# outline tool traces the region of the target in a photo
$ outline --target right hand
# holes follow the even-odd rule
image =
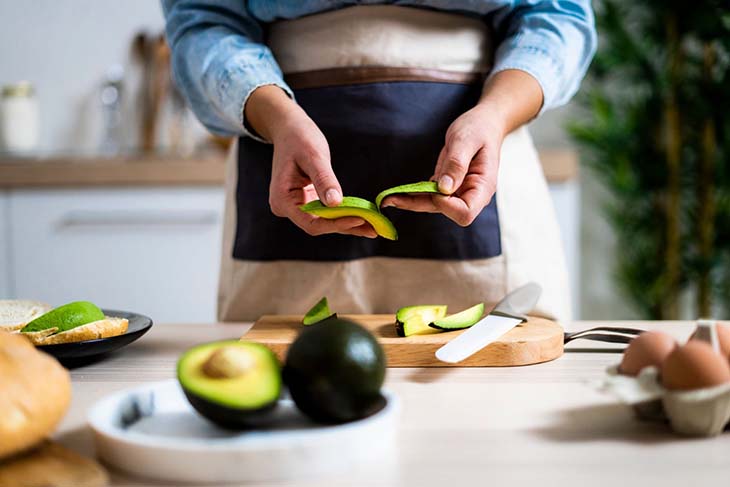
[[[325,137],[309,116],[278,87],[272,85],[258,88],[250,95],[245,108],[245,117],[254,130],[264,138],[272,142],[274,147],[269,202],[273,215],[290,219],[293,223],[312,236],[335,233],[375,238],[378,234],[364,219],[357,217],[346,217],[330,220],[308,214],[301,211],[298,206],[319,198],[326,206],[338,206],[342,201],[342,190],[332,169],[328,144]]]

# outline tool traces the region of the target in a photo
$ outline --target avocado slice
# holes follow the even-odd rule
[[[433,321],[428,325],[432,328],[440,330],[456,330],[470,327],[480,320],[484,312],[484,303],[480,303],[460,312]]]
[[[336,318],[336,314],[331,312],[328,304],[327,297],[323,297],[306,313],[302,321],[303,325],[311,325],[332,318]]]
[[[392,222],[377,209],[379,208],[371,202],[361,198],[356,197],[346,196],[340,205],[333,207],[327,207],[319,200],[315,200],[300,206],[301,211],[320,217],[328,219],[334,219],[351,216],[362,218],[372,226],[378,235],[390,240],[398,240],[397,232]]]
[[[375,200],[375,204],[378,209],[380,209],[383,200],[388,196],[395,194],[403,194],[432,193],[439,193],[437,182],[429,181],[424,181],[402,185],[401,185],[384,190],[378,194]]]
[[[304,327],[288,351],[283,372],[284,380],[297,407],[312,420],[322,423],[339,423],[356,420],[373,414],[385,407],[385,400],[379,391],[385,378],[386,362],[384,351],[374,336],[366,329],[354,322],[340,318],[334,318],[327,321],[326,325]]]
[[[209,420],[225,428],[238,429],[258,426],[268,423],[272,417],[271,413],[276,406],[282,387],[280,366],[273,352],[261,344],[245,341],[230,340],[202,344],[191,348],[182,354],[177,364],[177,377],[186,397],[195,410]]]
[[[93,303],[86,301],[76,301],[55,308],[30,322],[20,330],[25,333],[45,331],[56,327],[56,333],[61,333],[86,324],[105,319],[104,313]]]
[[[440,331],[430,327],[429,324],[434,321],[445,317],[447,312],[447,305],[419,305],[400,308],[396,313],[396,321],[395,325],[398,336],[405,337],[415,335],[419,335],[436,333]]]

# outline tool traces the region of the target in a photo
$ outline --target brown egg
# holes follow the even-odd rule
[[[663,384],[666,388],[674,390],[690,390],[714,386],[730,382],[730,364],[726,358],[715,352],[711,345],[699,340],[690,340],[686,345],[677,348],[667,357],[661,370]]]
[[[664,332],[654,331],[642,333],[632,340],[626,350],[619,368],[620,373],[631,376],[636,376],[644,368],[650,366],[655,366],[660,367],[669,354],[676,348],[677,344],[674,338]]]
[[[724,356],[730,358],[730,326],[728,325],[718,323],[716,327],[717,334],[719,345],[720,350]],[[690,338],[690,340],[695,339],[696,332],[694,332]]]

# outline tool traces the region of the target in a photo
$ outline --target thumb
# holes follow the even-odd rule
[[[461,185],[468,171],[471,161],[478,149],[476,145],[467,140],[461,139],[456,141],[448,142],[440,153],[436,168],[436,172],[434,178],[438,183],[439,191],[443,194],[451,194],[457,190]]]
[[[342,203],[342,189],[333,171],[329,157],[318,156],[314,156],[304,161],[301,165],[302,169],[311,181],[320,200],[327,206],[336,206]]]

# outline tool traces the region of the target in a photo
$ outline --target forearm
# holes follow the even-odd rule
[[[289,121],[297,117],[305,115],[302,109],[282,89],[275,85],[266,85],[255,89],[246,102],[244,110],[245,123],[261,137],[267,141],[271,142],[275,140],[277,131],[285,128]]]
[[[596,36],[593,13],[590,0],[515,0],[510,7],[503,8],[491,17],[492,26],[499,37],[499,44],[494,56],[493,77],[505,70],[520,70],[533,76],[541,86],[543,95],[541,111],[564,105],[575,94],[596,49]]]
[[[478,106],[492,114],[491,118],[501,131],[505,135],[533,119],[539,112],[543,103],[543,94],[541,86],[535,78],[526,72],[514,69],[501,71],[490,78],[485,85]]]

